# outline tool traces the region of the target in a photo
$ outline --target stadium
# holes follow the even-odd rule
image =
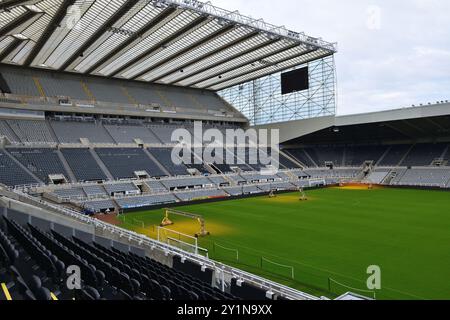
[[[448,247],[450,224],[450,103],[446,100],[377,112],[337,115],[337,44],[195,0],[58,0],[8,1],[0,1],[0,303],[9,300],[152,300],[160,301],[399,300],[450,300]]]

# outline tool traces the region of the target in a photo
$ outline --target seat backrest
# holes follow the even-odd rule
[[[34,275],[33,275],[30,280],[29,283],[29,288],[34,292],[42,287],[42,282],[40,278]]]
[[[5,250],[1,244],[0,245],[0,266],[9,266],[11,263],[9,258]]]
[[[42,287],[33,292],[35,296],[38,300],[47,301],[53,300],[52,299],[50,292],[47,288],[43,287]]]
[[[87,286],[82,290],[83,294],[87,296],[87,298],[94,300],[100,300],[101,298],[101,296],[97,289],[93,288],[94,287]]]
[[[172,298],[171,296],[172,296],[171,290],[166,286],[165,285],[161,285],[162,293],[163,291],[164,297],[167,301],[168,300]]]

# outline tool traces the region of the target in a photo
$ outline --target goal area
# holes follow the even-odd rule
[[[197,237],[188,235],[181,232],[164,227],[158,226],[157,229],[157,240],[160,242],[165,243],[172,246],[191,253],[208,257],[208,250],[199,246]]]
[[[164,217],[160,225],[160,227],[167,227],[175,224],[171,217],[175,216],[179,216],[194,220],[198,222],[199,226],[199,230],[195,233],[195,237],[204,237],[210,235],[210,233],[206,228],[206,224],[205,219],[201,215],[183,211],[173,209],[169,208],[164,209],[164,213],[165,211]]]

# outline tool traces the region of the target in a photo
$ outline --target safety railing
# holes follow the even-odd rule
[[[10,189],[19,196],[28,199],[29,203],[33,203],[38,207],[52,211],[71,218],[99,229],[109,232],[136,244],[153,250],[157,249],[168,254],[182,257],[183,259],[187,259],[200,265],[214,270],[218,281],[224,284],[225,279],[235,278],[254,285],[260,288],[293,300],[316,300],[320,299],[314,296],[277,283],[252,274],[236,268],[217,262],[205,257],[184,251],[178,248],[152,239],[140,234],[127,230],[118,227],[88,216],[78,211],[64,207],[58,206],[41,199],[32,196],[15,189]],[[222,289],[226,288],[222,286]]]

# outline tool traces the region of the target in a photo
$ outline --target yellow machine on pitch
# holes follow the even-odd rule
[[[199,222],[200,226],[200,231],[195,234],[195,237],[202,237],[210,235],[210,233],[206,229],[205,223],[205,219],[200,215],[190,213],[172,209],[166,208],[165,211],[165,215],[160,225],[162,227],[166,227],[174,224],[172,220],[170,220],[170,214],[172,214],[186,217],[197,220]]]

